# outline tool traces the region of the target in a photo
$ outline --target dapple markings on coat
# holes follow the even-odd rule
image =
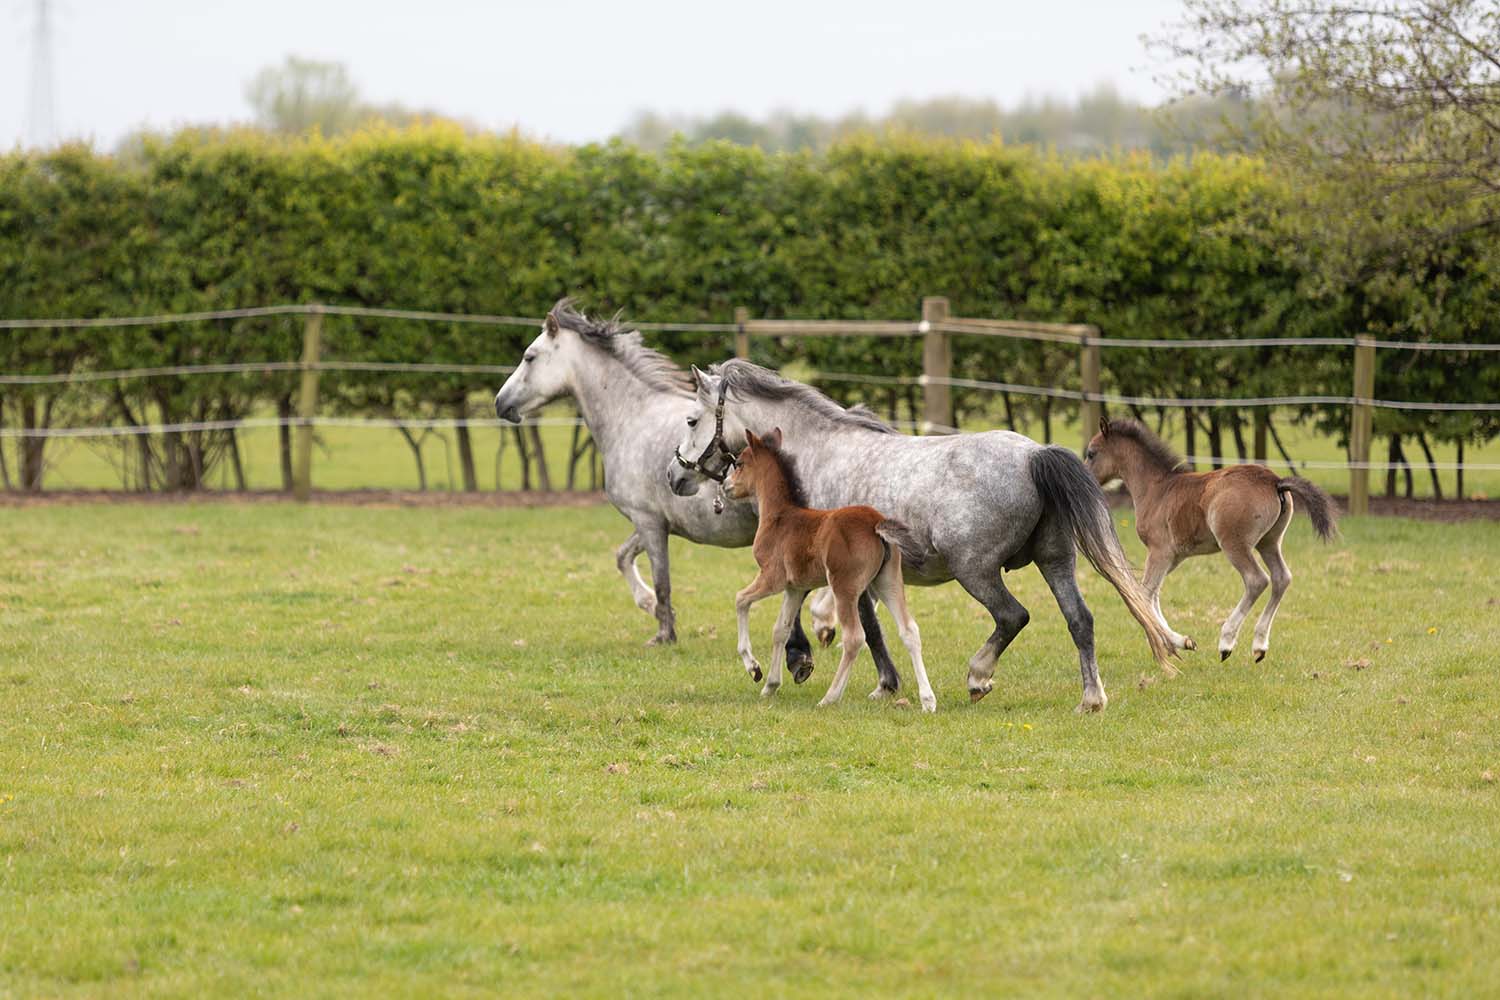
[[[1074,579],[1078,549],[1120,594],[1142,629],[1155,659],[1166,668],[1173,651],[1168,632],[1156,619],[1144,590],[1131,574],[1101,490],[1075,453],[1004,431],[920,437],[893,434],[842,408],[811,387],[791,381],[740,358],[694,374],[697,382],[697,416],[712,414],[720,384],[727,381],[724,437],[731,449],[744,448],[747,427],[782,427],[789,445],[782,452],[793,458],[810,507],[826,508],[865,504],[908,526],[922,548],[920,568],[907,566],[907,583],[936,584],[955,579],[992,614],[994,631],[969,660],[967,684],[973,701],[990,692],[997,659],[1029,621],[1029,614],[1004,585],[1002,571],[1036,563],[1062,611],[1078,653],[1083,692],[1080,711],[1100,711],[1107,703],[1095,656],[1093,620]],[[683,497],[697,495],[704,478],[671,462],[668,471],[674,492]],[[683,454],[699,454],[713,431],[701,418],[677,444]]]
[[[838,622],[843,632],[842,659],[820,707],[840,701],[864,638],[856,606],[859,595],[869,590],[889,609],[911,658],[923,711],[936,711],[936,702],[923,662],[919,630],[906,604],[902,575],[902,548],[920,551],[905,527],[867,506],[848,506],[832,510],[813,510],[795,503],[792,474],[781,456],[782,433],[778,427],[761,439],[751,432],[726,481],[725,490],[732,499],[756,498],[760,518],[752,550],[760,570],[754,580],[736,595],[738,651],[748,673],[758,682],[763,672],[752,651],[749,632],[749,609],[755,602],[779,592],[785,597],[773,634],[773,658],[761,695],[775,695],[782,681],[782,648],[791,624],[809,590],[825,584],[834,597]],[[882,696],[878,687],[871,697]]]
[[[698,410],[691,377],[661,354],[643,345],[639,333],[614,320],[590,320],[564,298],[550,311],[519,364],[496,395],[495,406],[499,419],[516,422],[559,397],[573,396],[603,459],[606,496],[631,523],[634,530],[617,551],[616,562],[636,605],[657,619],[658,629],[652,643],[675,642],[675,617],[671,602],[668,537],[673,534],[699,543],[739,548],[752,542],[757,522],[753,504],[737,503],[715,515],[708,496],[689,503],[672,495],[661,472],[686,421]],[[860,614],[884,689],[893,693],[900,684],[868,595],[860,597]],[[793,627],[786,654],[795,678],[800,684],[813,669],[810,644],[798,620]],[[653,581],[649,587],[635,564],[642,551],[650,558]]]
[[[1272,594],[1255,627],[1252,649],[1256,663],[1267,655],[1273,620],[1293,577],[1282,552],[1282,540],[1294,512],[1293,496],[1305,506],[1318,536],[1328,542],[1337,531],[1330,497],[1316,485],[1300,477],[1280,477],[1262,465],[1237,465],[1199,474],[1181,470],[1184,461],[1138,421],[1101,419],[1100,429],[1086,447],[1086,462],[1100,484],[1120,478],[1133,499],[1137,534],[1149,550],[1143,580],[1154,613],[1178,649],[1197,649],[1194,640],[1171,629],[1160,608],[1160,592],[1166,576],[1188,557],[1222,551],[1243,579],[1244,595],[1222,626],[1219,642],[1221,661],[1231,654],[1244,621],[1269,582]],[[1255,561],[1256,551],[1264,562],[1270,579]]]

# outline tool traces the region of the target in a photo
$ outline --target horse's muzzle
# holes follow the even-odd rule
[[[501,400],[497,397],[495,404],[497,416],[500,420],[512,423],[520,423],[520,416],[518,410],[514,405],[507,406],[502,404]]]

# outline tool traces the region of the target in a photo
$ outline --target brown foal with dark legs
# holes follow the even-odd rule
[[[785,598],[773,632],[773,661],[761,694],[773,695],[782,683],[783,645],[808,591],[826,585],[834,595],[842,638],[842,660],[821,706],[840,700],[865,637],[857,608],[858,597],[867,590],[888,607],[895,619],[900,637],[911,656],[923,710],[936,711],[936,701],[923,664],[919,630],[907,607],[902,576],[902,547],[913,553],[921,549],[910,541],[906,527],[868,506],[852,506],[831,510],[808,509],[792,503],[791,468],[780,450],[782,435],[779,427],[763,438],[747,432],[747,443],[725,483],[727,493],[738,500],[755,495],[760,515],[752,550],[760,570],[755,579],[735,597],[738,620],[738,650],[748,673],[759,682],[763,672],[752,654],[749,636],[749,606],[780,591]]]
[[[1244,595],[1223,625],[1219,641],[1221,661],[1232,653],[1240,628],[1269,581],[1271,596],[1255,627],[1252,649],[1257,663],[1267,654],[1273,618],[1293,578],[1281,550],[1282,539],[1293,515],[1294,497],[1303,504],[1319,537],[1327,542],[1337,533],[1331,499],[1321,488],[1301,477],[1281,477],[1262,465],[1237,465],[1203,473],[1181,471],[1182,459],[1137,420],[1100,420],[1100,430],[1087,445],[1085,462],[1101,484],[1121,478],[1134,503],[1137,534],[1149,549],[1143,582],[1157,617],[1179,649],[1197,649],[1193,640],[1170,629],[1160,609],[1159,594],[1165,577],[1187,557],[1222,551],[1244,581]],[[1254,556],[1257,551],[1265,564],[1264,572]]]

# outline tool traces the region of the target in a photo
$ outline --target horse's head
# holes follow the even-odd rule
[[[519,365],[506,381],[495,397],[496,414],[501,420],[516,422],[535,412],[547,403],[571,392],[573,367],[583,346],[579,334],[559,323],[556,310],[568,301],[563,299],[544,319],[541,332],[527,348]]]
[[[1099,432],[1092,437],[1086,447],[1084,457],[1085,464],[1099,484],[1103,485],[1121,475],[1117,437],[1111,435],[1111,425],[1107,418],[1101,417],[1099,424]]]
[[[723,376],[708,374],[693,366],[692,371],[696,392],[696,406],[687,418],[685,430],[667,470],[668,483],[675,494],[684,497],[696,495],[704,481],[710,479],[722,482],[732,468],[735,454],[746,445],[744,427],[726,411]]]
[[[771,454],[781,447],[783,437],[780,428],[776,428],[762,439],[752,432],[746,431],[746,443],[731,467],[724,484],[725,493],[732,499],[745,499],[758,492],[767,462],[775,462]]]

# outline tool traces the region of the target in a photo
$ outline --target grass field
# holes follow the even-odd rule
[[[1250,665],[1248,630],[1234,659],[1192,655],[1178,680],[1153,680],[1142,638],[1104,581],[1085,571],[1111,703],[1103,716],[1077,718],[1077,663],[1063,623],[1034,568],[1010,576],[1034,620],[1002,662],[995,694],[973,707],[965,699],[964,662],[990,627],[958,587],[911,591],[941,709],[935,717],[863,699],[874,675],[866,659],[844,705],[815,710],[833,668],[827,652],[810,682],[764,702],[734,659],[731,593],[752,575],[749,553],[673,544],[680,645],[645,650],[653,624],[631,606],[610,552],[628,530],[613,510],[391,509],[188,503],[0,508],[0,986],[0,995],[743,995],[912,994],[1481,996],[1500,982],[1499,773],[1500,524],[1351,520],[1339,545],[1319,546],[1300,517],[1287,540],[1295,580],[1264,664]],[[1239,584],[1223,562],[1200,558],[1169,579],[1165,602],[1174,623],[1207,647]],[[774,601],[753,617],[758,650],[766,650]]]
[[[419,482],[413,454],[398,430],[386,428],[320,427],[313,476],[315,487],[326,490],[379,489],[415,490]],[[120,439],[78,439],[52,441],[46,487],[55,490],[121,489],[120,464],[127,445]],[[472,434],[479,489],[519,489],[522,483],[519,455],[509,436],[502,454],[499,429],[478,426]],[[277,429],[244,430],[240,436],[248,487],[259,491],[281,488]],[[438,429],[423,440],[422,451],[430,488],[439,492],[462,487],[456,440],[451,429]],[[1279,432],[1289,452],[1299,462],[1343,462],[1347,456],[1335,441],[1283,418]],[[1465,496],[1500,497],[1500,438],[1484,446],[1469,446],[1464,462],[1498,468],[1470,470],[1465,477]],[[572,439],[572,427],[550,426],[541,428],[554,489],[563,489]],[[1348,493],[1348,472],[1341,468],[1302,468],[1296,470],[1336,494]],[[1078,450],[1083,440],[1076,423],[1058,420],[1053,427],[1055,441]],[[1433,496],[1430,474],[1424,467],[1412,472],[1415,496]],[[230,489],[232,481],[228,465],[222,463],[208,476],[214,489]],[[1451,445],[1434,445],[1435,461],[1453,463],[1457,454]],[[1439,471],[1445,498],[1454,496],[1455,472],[1446,469]],[[967,421],[966,429],[979,430],[1005,426],[997,414],[996,419]],[[569,404],[548,407],[548,417],[571,418],[577,413]],[[1383,492],[1386,474],[1379,470],[1371,472],[1372,491]],[[1019,428],[1040,441],[1044,433],[1039,420]],[[1417,444],[1407,440],[1408,461],[1425,461]],[[1173,447],[1184,451],[1182,428],[1174,421]],[[579,488],[588,487],[587,465],[578,463]],[[1272,446],[1273,467],[1284,473],[1288,467]],[[1385,441],[1380,440],[1371,460],[1385,460]],[[487,398],[475,395],[476,412],[487,413]],[[1201,435],[1197,443],[1200,454],[1209,447]],[[1226,434],[1226,450],[1234,449]]]

